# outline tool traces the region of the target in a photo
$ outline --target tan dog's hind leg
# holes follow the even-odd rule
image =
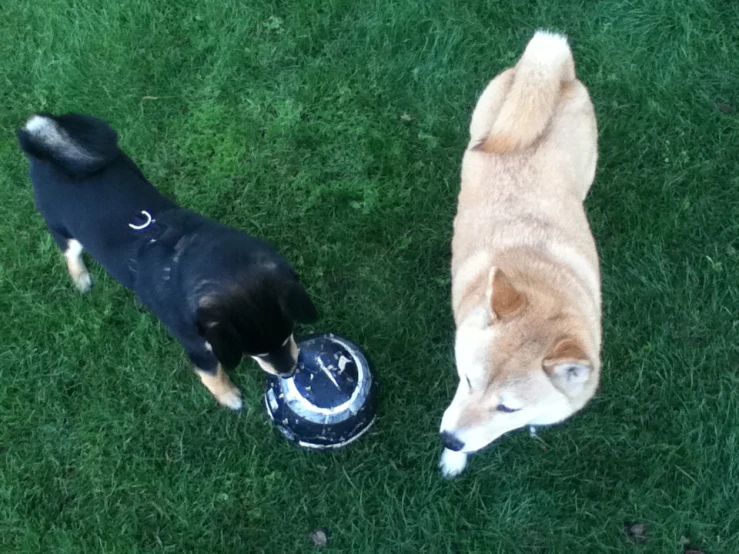
[[[214,373],[194,368],[202,382],[220,404],[233,410],[239,410],[243,407],[243,403],[239,389],[233,384],[219,363]]]

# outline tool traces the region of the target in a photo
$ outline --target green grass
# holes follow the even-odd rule
[[[302,0],[286,1],[4,0],[0,25],[0,465],[0,552],[104,552],[285,553],[314,551],[306,535],[317,526],[329,530],[328,552],[679,553],[686,542],[710,554],[739,553],[739,163],[738,6],[730,0],[652,0],[495,2]],[[449,282],[449,247],[461,156],[473,104],[488,79],[515,60],[537,27],[555,28],[570,35],[581,79],[589,86],[599,117],[601,155],[597,177],[587,204],[602,257],[605,337],[602,391],[586,410],[567,424],[543,431],[539,442],[517,433],[472,462],[469,472],[453,483],[440,480],[437,469],[439,420],[454,388]],[[92,265],[96,286],[88,297],[76,294],[34,204],[25,164],[11,133],[28,114],[37,111],[84,111],[108,119],[121,133],[123,146],[157,185],[183,205],[268,239],[294,262],[323,312],[316,330],[340,332],[367,347],[382,385],[382,403],[376,430],[344,452],[305,453],[279,438],[262,412],[263,377],[252,363],[243,363],[235,376],[249,406],[239,415],[218,408],[188,367],[182,351],[150,314],[139,312],[130,294]],[[623,522],[644,522],[648,540],[631,545]]]

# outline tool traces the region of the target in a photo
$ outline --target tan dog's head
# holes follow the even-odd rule
[[[583,407],[595,393],[598,384],[600,369],[598,348],[583,315],[573,305],[572,299],[550,284],[528,282],[524,276],[506,273],[494,267],[477,291],[478,299],[459,322],[456,335],[455,354],[460,383],[452,402],[444,414],[440,430],[442,441],[449,450],[471,453],[482,449],[507,432],[530,425],[546,425],[561,422]]]

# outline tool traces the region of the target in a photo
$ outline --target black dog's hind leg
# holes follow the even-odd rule
[[[188,350],[188,355],[201,381],[216,399],[218,403],[233,410],[240,410],[243,406],[243,402],[240,390],[233,384],[221,365],[207,346],[201,349]]]
[[[83,248],[81,244],[64,231],[50,226],[49,229],[53,238],[63,253],[69,274],[75,286],[80,292],[85,293],[91,289],[92,285],[92,279],[82,257]]]

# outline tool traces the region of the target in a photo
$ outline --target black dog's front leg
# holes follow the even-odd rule
[[[49,230],[54,240],[63,253],[69,274],[76,288],[81,292],[86,293],[92,288],[92,280],[87,268],[82,258],[83,247],[80,242],[70,236],[62,227],[49,225]]]
[[[243,406],[243,401],[239,389],[233,384],[221,365],[210,350],[206,348],[194,350],[188,350],[188,355],[193,365],[196,372],[205,386],[220,404],[233,410],[240,410]]]

